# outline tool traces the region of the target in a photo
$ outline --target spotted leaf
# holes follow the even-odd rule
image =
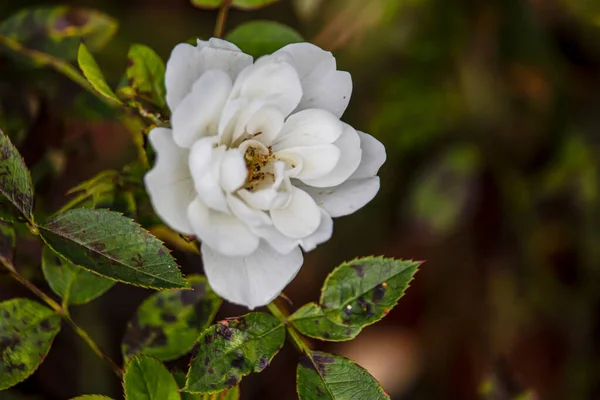
[[[160,241],[130,219],[123,216],[119,213],[106,210],[81,208],[68,211],[57,215],[39,228],[43,238],[52,249],[75,264],[98,274],[115,280],[135,285],[159,289],[188,288],[187,282],[183,277],[174,259]]]
[[[329,275],[324,284],[320,301],[320,305],[310,303],[302,307],[291,316],[290,320],[299,331],[308,336],[319,339],[333,341],[340,341],[349,340],[357,336],[363,328],[383,318],[397,303],[408,287],[421,262],[397,260],[380,257],[365,257],[340,265]]]
[[[321,352],[314,351],[303,357],[297,367],[297,390],[300,400],[350,400],[354,399],[384,400],[390,398],[377,381],[364,369],[352,361],[343,357]]]
[[[196,394],[181,392],[181,400],[240,400],[240,390],[238,385],[232,388],[224,391],[210,394]],[[184,373],[178,371],[173,373],[173,375],[179,386],[179,387],[183,388],[185,385],[186,377]]]
[[[155,293],[143,302],[128,325],[121,347],[124,358],[127,359],[138,354],[150,355],[164,361],[175,359],[190,351],[199,335],[208,327],[214,318],[221,304],[221,300],[210,288],[205,277],[197,275],[187,278],[192,290],[178,290]]]
[[[128,54],[128,64],[126,72],[127,84],[127,90],[119,90],[120,93],[128,94],[128,90],[132,91],[134,96],[147,101],[161,108],[165,107],[165,100],[166,92],[164,79],[165,73],[165,63],[157,53],[149,47],[141,44],[133,44],[130,48]]]
[[[56,294],[62,298],[67,300],[68,304],[79,305],[87,303],[97,298],[114,286],[114,281],[95,274],[76,265],[58,255],[47,246],[43,248],[42,257],[42,269],[44,276],[50,287]]]
[[[0,303],[0,391],[23,381],[35,371],[45,358],[51,346],[53,339],[61,328],[60,318],[54,311],[34,301],[26,299],[14,299]]]
[[[0,130],[0,194],[23,216],[30,221],[33,221],[34,191],[30,173],[25,164],[21,156],[8,137]],[[14,220],[16,219],[7,213],[3,213],[4,219]]]
[[[283,345],[285,337],[285,329],[283,325],[277,318],[265,313],[254,312],[238,318],[232,318],[221,321],[205,330],[198,339],[198,347],[192,360],[187,377],[186,386],[182,391],[192,393],[214,393],[231,388],[238,384],[243,376],[264,370]]]
[[[123,377],[123,383],[125,394],[125,400],[180,400],[181,396],[178,392],[179,388],[174,378],[167,369],[160,361],[150,357],[134,357],[128,364]]]

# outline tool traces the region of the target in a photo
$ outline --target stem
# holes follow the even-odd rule
[[[284,324],[285,324],[290,338],[292,342],[299,351],[304,354],[310,357],[312,352],[309,346],[301,335],[292,324],[289,323],[286,312],[279,307],[276,303],[277,300],[275,300],[266,306],[269,311]]]
[[[81,328],[72,320],[66,307],[62,307],[55,301],[48,296],[32,283],[20,274],[9,261],[2,257],[0,257],[0,262],[10,273],[15,279],[50,306],[53,310],[65,320],[72,328],[89,346],[100,358],[107,362],[120,379],[123,373],[123,372],[119,366],[103,352],[86,331]]]
[[[223,33],[225,25],[227,18],[229,8],[232,0],[223,0],[221,7],[218,14],[214,32],[214,37],[218,38],[222,38]]]

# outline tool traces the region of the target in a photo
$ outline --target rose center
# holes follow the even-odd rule
[[[272,162],[275,158],[270,148],[267,148],[268,152],[253,146],[249,146],[244,153],[244,158],[247,169],[247,176],[244,188],[252,191],[268,187],[274,183],[275,179]]]

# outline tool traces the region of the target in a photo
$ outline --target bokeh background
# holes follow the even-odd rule
[[[270,19],[292,26],[308,40],[336,54],[339,69],[351,72],[355,90],[343,120],[383,141],[389,157],[381,172],[381,191],[374,201],[357,214],[337,220],[333,239],[305,256],[305,266],[285,292],[295,307],[317,299],[323,278],[341,261],[372,254],[427,260],[399,305],[384,320],[364,330],[355,341],[338,344],[314,343],[317,348],[354,358],[380,380],[393,399],[600,399],[600,0],[284,0],[254,12],[230,11],[226,31],[247,20]],[[118,168],[135,158],[135,148],[128,130],[109,110],[70,81],[52,70],[26,67],[0,49],[0,127],[14,139],[32,171],[39,197],[37,211],[50,213],[65,203],[67,189],[107,168]],[[185,0],[78,0],[59,3],[96,8],[116,18],[121,23],[115,39],[96,56],[110,83],[116,86],[125,68],[127,49],[132,42],[150,45],[166,60],[173,45],[194,37],[210,38],[217,12],[196,9]],[[9,392],[0,392],[0,399],[64,399],[85,393],[100,393],[120,398],[121,386],[108,368],[67,328],[59,335],[47,359],[33,377]],[[119,344],[129,318],[150,291],[119,284],[98,301],[73,309],[73,314],[109,354],[120,361]],[[296,350],[288,344],[266,372],[243,379],[242,399],[295,399]],[[45,290],[36,242],[24,238],[19,244],[16,266]],[[0,2],[0,20],[27,6],[58,4],[46,1],[4,0]],[[30,294],[5,275],[0,275],[0,300]],[[203,271],[199,256],[174,250],[186,273]],[[218,317],[242,314],[245,310],[225,303]],[[184,368],[186,359],[170,366]]]

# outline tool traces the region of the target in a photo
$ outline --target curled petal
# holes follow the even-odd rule
[[[298,172],[294,172],[294,176],[298,179],[302,180],[307,179],[318,179],[330,173],[337,165],[341,155],[340,149],[333,144],[323,144],[325,145],[306,146],[292,147],[276,153],[275,155],[284,159],[292,159],[299,158],[301,161],[301,167]],[[295,166],[297,162],[291,165]]]
[[[144,180],[149,197],[154,209],[160,218],[170,227],[176,231],[190,236],[193,232],[188,220],[186,210],[195,197],[194,184],[187,165],[189,151],[179,147],[173,142],[171,129],[155,128],[149,134],[149,140],[157,154],[156,162],[153,168],[145,175]]]
[[[220,70],[210,70],[203,74],[194,84],[191,91],[181,102],[173,113],[171,120],[173,128],[175,142],[181,147],[191,147],[195,141],[202,137],[216,135],[221,114],[232,87],[232,83],[228,74]]]
[[[298,104],[302,96],[302,90],[296,70],[281,58],[266,56],[256,61],[256,63],[242,71],[234,84],[231,96],[232,100],[239,98],[245,98],[250,100],[260,98],[268,98],[270,103],[279,108],[284,115],[289,115]]]
[[[345,128],[342,134],[333,144],[341,151],[339,160],[332,171],[320,177],[312,179],[308,179],[305,177],[296,176],[300,179],[307,185],[315,187],[331,187],[339,185],[348,179],[356,170],[361,162],[362,151],[361,148],[361,142],[358,133],[349,125],[345,124]]]
[[[195,199],[188,207],[188,216],[194,232],[202,242],[210,247],[224,256],[245,256],[253,253],[257,248],[259,244],[259,237],[249,230],[247,225],[235,216],[217,211],[207,207],[200,199]]]
[[[307,237],[316,231],[319,226],[321,218],[321,213],[319,208],[311,196],[302,190],[292,186],[292,191],[291,200],[285,208],[276,209],[272,209],[270,213],[274,225],[280,232],[289,237],[299,239]]]
[[[207,42],[199,41],[196,47],[185,43],[179,44],[174,48],[166,65],[165,84],[167,93],[166,98],[169,108],[174,111],[191,90],[193,84],[207,71],[213,69],[218,69],[228,73],[233,82],[243,68],[252,64],[252,57],[242,52],[234,45],[219,39],[212,39]]]
[[[286,121],[280,133],[275,140],[272,147],[275,152],[291,147],[304,146],[309,146],[334,143],[341,135],[344,129],[344,124],[334,115],[328,111],[316,109],[309,109],[291,115]]]
[[[280,254],[263,241],[254,253],[243,257],[225,257],[204,242],[201,249],[205,272],[211,288],[218,294],[230,302],[246,306],[251,309],[267,304],[277,297],[285,287],[296,275],[302,265],[303,259],[301,250],[297,247],[292,251],[285,255]]]

